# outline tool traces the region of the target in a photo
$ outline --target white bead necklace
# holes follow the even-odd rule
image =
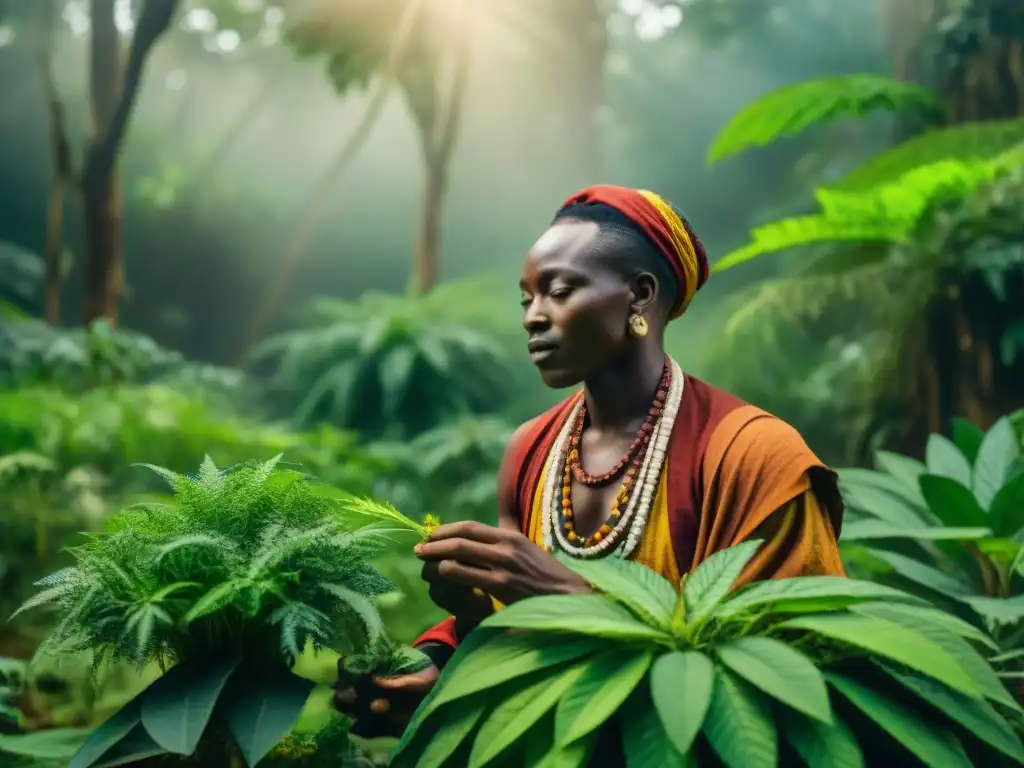
[[[637,547],[643,535],[664,468],[668,444],[681,403],[684,387],[684,375],[676,362],[669,357],[671,376],[664,409],[655,425],[644,454],[634,491],[623,514],[609,534],[591,546],[574,546],[567,539],[557,520],[562,503],[557,493],[560,470],[567,458],[572,429],[583,405],[583,398],[576,404],[555,440],[549,456],[542,498],[542,528],[545,548],[551,550],[556,542],[560,549],[575,557],[592,558],[613,550],[615,555],[624,558],[629,557]]]

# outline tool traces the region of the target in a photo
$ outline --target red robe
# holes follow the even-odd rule
[[[669,441],[667,456],[666,500],[671,538],[680,573],[686,573],[716,552],[750,538],[763,538],[766,542],[738,580],[736,587],[760,579],[822,574],[844,575],[836,541],[841,528],[843,509],[835,475],[810,451],[795,428],[725,392],[687,375],[681,406]],[[510,506],[518,510],[523,534],[527,534],[540,478],[553,443],[581,394],[577,393],[518,429],[509,445],[499,475],[499,492]],[[414,644],[432,642],[457,647],[453,618],[448,618],[419,637]]]

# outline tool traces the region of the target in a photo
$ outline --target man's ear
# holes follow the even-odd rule
[[[633,296],[631,305],[635,312],[641,313],[650,312],[656,305],[659,293],[658,281],[652,273],[642,272],[635,276],[631,282],[631,289]]]

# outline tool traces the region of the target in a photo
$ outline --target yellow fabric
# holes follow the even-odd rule
[[[700,267],[697,254],[689,234],[681,218],[664,199],[657,194],[649,190],[637,190],[644,198],[654,206],[664,221],[670,232],[678,257],[686,278],[684,287],[686,292],[672,316],[674,318],[682,315],[698,290],[699,284]]]
[[[666,466],[663,470],[648,522],[640,542],[631,559],[655,571],[678,587],[681,579],[676,555],[672,543],[667,502]],[[534,497],[527,529],[530,540],[544,549],[543,522],[543,490],[549,466],[545,463]]]

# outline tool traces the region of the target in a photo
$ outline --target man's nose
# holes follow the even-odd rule
[[[535,299],[525,306],[523,321],[523,326],[526,331],[531,334],[544,331],[551,326],[550,320],[540,300]]]

